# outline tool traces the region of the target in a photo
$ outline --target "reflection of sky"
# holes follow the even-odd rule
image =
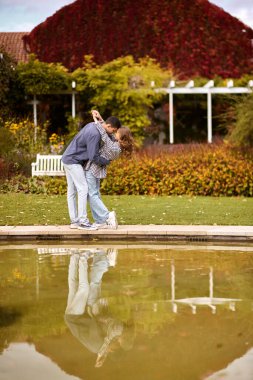
[[[0,357],[1,376],[1,380],[17,379],[21,377],[26,380],[42,380],[46,379],[61,380],[76,380],[79,378],[67,374],[54,363],[47,357],[41,354],[36,351],[34,346],[27,343],[12,343],[3,353]]]
[[[253,378],[253,349],[250,349],[246,354],[230,363],[227,367],[207,377],[206,380],[222,380],[220,379],[227,380],[237,379],[246,380],[252,380]]]
[[[10,32],[19,31],[30,31],[37,25],[53,14],[62,7],[73,2],[73,0],[53,0],[55,1],[47,0],[40,1],[28,0],[0,0],[0,31]],[[245,23],[253,28],[253,11],[252,0],[211,0],[209,1],[219,6],[229,13],[238,18]]]

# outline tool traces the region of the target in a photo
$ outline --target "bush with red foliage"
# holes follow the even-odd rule
[[[44,22],[40,24],[28,35],[24,37],[27,48],[32,52],[36,53],[40,60],[48,62],[60,62],[72,70],[82,65],[84,55],[90,54],[94,55],[95,61],[100,64],[110,61],[120,56],[132,55],[136,58],[148,55],[156,59],[164,67],[171,67],[184,78],[198,75],[209,78],[216,76],[236,78],[253,71],[253,52],[252,48],[253,30],[220,8],[206,0],[108,0],[78,0],[73,3],[62,8]]]

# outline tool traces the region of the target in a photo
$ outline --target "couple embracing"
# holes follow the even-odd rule
[[[89,230],[95,230],[105,228],[117,229],[118,224],[115,211],[109,211],[103,202],[100,193],[100,179],[106,178],[106,169],[110,162],[120,156],[120,154],[130,154],[134,148],[133,139],[128,128],[122,126],[120,121],[116,116],[111,116],[104,121],[98,111],[93,110],[92,114],[94,121],[88,124],[80,130],[70,143],[63,154],[62,159],[66,175],[67,183],[67,198],[69,214],[71,223],[70,228]],[[87,200],[89,203],[94,221],[91,225],[87,215]]]

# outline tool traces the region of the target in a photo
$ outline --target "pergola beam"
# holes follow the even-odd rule
[[[205,87],[195,87],[191,88],[185,87],[176,87],[174,88],[164,88],[156,89],[156,91],[168,93],[172,92],[174,94],[206,94],[210,91],[213,94],[236,94],[243,93],[248,94],[252,93],[252,89],[248,87],[235,87],[231,88],[225,87],[215,87],[211,88]]]

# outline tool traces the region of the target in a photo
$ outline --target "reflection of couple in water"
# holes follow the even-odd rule
[[[77,250],[71,254],[69,268],[68,279],[69,291],[65,316],[65,321],[73,335],[88,349],[97,355],[95,367],[101,367],[109,353],[115,351],[120,348],[127,350],[132,348],[134,336],[134,330],[132,326],[128,326],[121,321],[113,317],[110,313],[107,299],[101,297],[101,284],[104,273],[108,271],[109,267],[115,265],[117,256],[117,250],[113,249],[102,250],[96,249],[92,250]]]

